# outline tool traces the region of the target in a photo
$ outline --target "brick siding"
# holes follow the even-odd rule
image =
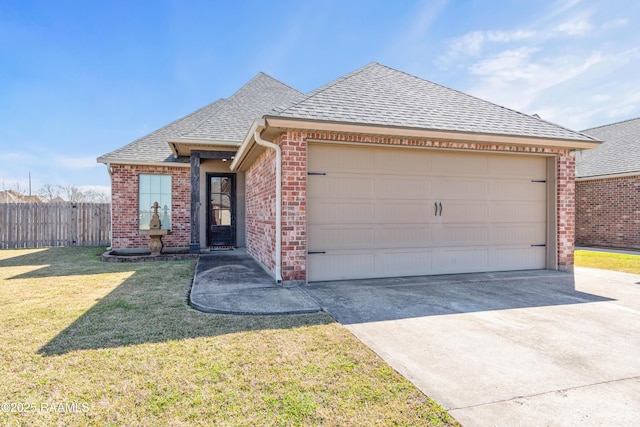
[[[566,150],[534,147],[506,146],[492,144],[462,143],[402,138],[369,136],[288,130],[274,141],[281,146],[283,161],[283,210],[282,214],[283,262],[282,268],[284,281],[304,281],[306,277],[306,241],[307,237],[306,222],[306,161],[307,139],[334,141],[465,150],[544,154],[557,156],[557,194],[558,214],[557,218],[558,236],[558,267],[563,270],[572,270],[573,260],[575,222],[575,161]],[[247,174],[247,249],[272,271],[275,264],[274,243],[275,217],[275,153],[271,150],[266,150],[250,168]]]
[[[246,217],[247,251],[256,258],[271,271],[274,272],[275,266],[275,214],[276,210],[275,171],[275,150],[266,149],[245,174],[246,200]]]
[[[307,158],[307,144],[305,135],[299,132],[288,132],[281,135],[278,142],[282,151],[282,232],[283,264],[282,269],[283,281],[292,282],[306,281],[307,236],[306,229],[306,206]]]
[[[171,234],[163,237],[163,243],[165,247],[189,247],[190,237],[190,169],[185,167],[155,166],[127,165],[111,165],[112,171],[112,245],[113,249],[134,248],[148,248],[149,237],[140,235],[139,230],[138,208],[139,174],[166,174],[172,176],[172,225]]]
[[[567,151],[558,152],[557,161],[557,234],[558,256],[558,268],[561,270],[572,270],[574,261],[575,211],[575,160]]]
[[[576,183],[576,198],[577,204],[576,227],[576,246],[600,246],[617,248],[640,249],[640,175],[636,176],[582,181]]]

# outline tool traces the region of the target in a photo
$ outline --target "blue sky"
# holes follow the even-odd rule
[[[0,1],[0,188],[28,188],[28,175],[31,171],[33,192],[44,184],[74,185],[97,189],[109,188],[109,179],[105,166],[95,162],[96,157],[128,143],[219,98],[229,96],[260,70],[305,93],[353,70],[374,61],[523,112],[578,130],[640,116],[640,3],[636,0],[560,0],[544,2],[524,0],[394,1],[323,0],[287,1],[105,1]]]

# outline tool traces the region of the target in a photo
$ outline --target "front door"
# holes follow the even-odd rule
[[[209,202],[208,211],[208,234],[207,238],[209,246],[235,246],[235,175],[231,174],[208,174],[208,198]]]

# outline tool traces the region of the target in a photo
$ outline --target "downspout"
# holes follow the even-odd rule
[[[275,231],[276,235],[275,246],[276,255],[275,264],[275,275],[276,283],[280,284],[283,282],[281,269],[282,261],[282,178],[281,174],[282,168],[282,155],[280,146],[271,142],[262,139],[260,135],[260,131],[258,128],[254,133],[254,138],[257,144],[275,150],[276,156],[276,210]]]
[[[110,203],[111,201],[110,215],[109,239],[110,244],[106,251],[111,251],[113,248],[113,171],[110,162],[106,164],[111,183],[110,190]]]

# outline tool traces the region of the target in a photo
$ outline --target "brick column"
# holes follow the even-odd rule
[[[307,142],[305,133],[289,131],[281,135],[279,143],[282,150],[282,272],[283,280],[292,284],[306,281],[307,240],[306,221]]]
[[[573,271],[574,257],[575,215],[575,159],[569,155],[569,151],[564,151],[558,154],[557,165],[557,205],[558,215],[557,219],[558,245],[558,267],[560,270]]]

